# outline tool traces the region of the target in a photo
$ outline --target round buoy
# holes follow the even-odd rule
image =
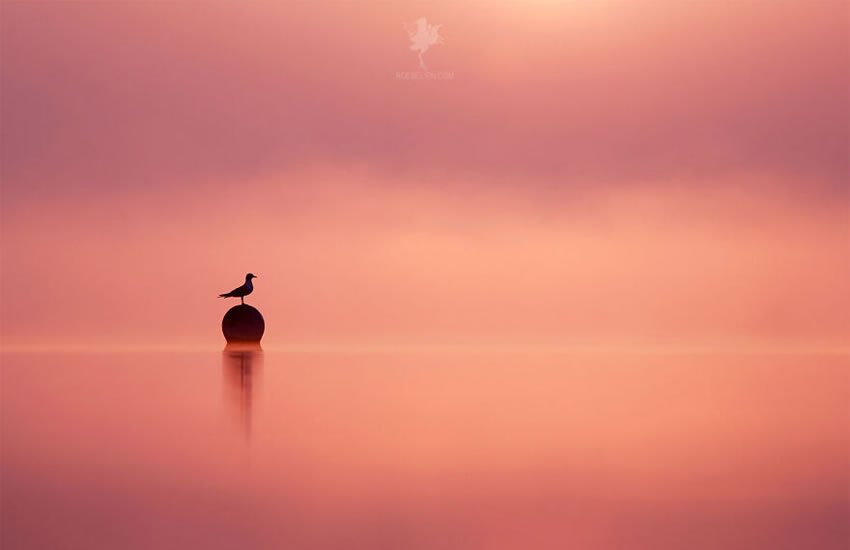
[[[259,343],[264,333],[265,325],[263,317],[257,309],[249,305],[244,304],[240,304],[227,311],[222,321],[222,332],[228,343],[256,342]]]

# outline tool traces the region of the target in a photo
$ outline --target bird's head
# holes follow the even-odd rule
[[[249,281],[254,278],[257,278],[257,276],[251,273],[248,273],[246,276],[246,281]]]

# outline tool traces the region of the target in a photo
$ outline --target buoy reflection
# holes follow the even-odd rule
[[[235,347],[229,345],[222,353],[225,406],[232,410],[246,439],[250,439],[252,428],[252,419],[255,396],[260,386],[263,361],[263,352],[259,345],[252,347],[241,346]]]

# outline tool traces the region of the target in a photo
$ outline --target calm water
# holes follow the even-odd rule
[[[848,541],[849,387],[846,356],[619,355],[519,354],[312,354],[211,352],[207,353],[2,354],[0,509],[3,549],[184,549],[188,548],[393,549],[846,549]]]

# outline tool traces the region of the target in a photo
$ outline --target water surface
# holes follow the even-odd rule
[[[110,353],[8,353],[2,354],[0,520],[2,549],[106,548],[481,549],[845,549],[848,541],[848,407],[848,358],[835,355],[641,355],[496,353]]]

